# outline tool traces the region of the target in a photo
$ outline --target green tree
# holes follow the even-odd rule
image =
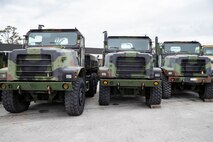
[[[5,29],[1,30],[0,31],[0,42],[10,44],[20,44],[22,39],[21,38],[16,30],[17,30],[17,28],[12,26],[7,26]]]

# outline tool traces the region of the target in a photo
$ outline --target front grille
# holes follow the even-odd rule
[[[185,75],[186,76],[193,76],[193,74],[204,74],[206,73],[206,69],[205,67],[206,63],[205,60],[201,59],[194,59],[196,60],[190,59],[183,59],[181,62],[181,73]]]
[[[146,63],[145,62],[145,58],[143,57],[118,57],[116,63],[117,70],[117,74],[123,76],[127,76],[133,74],[137,74],[144,75],[145,73],[145,67]]]
[[[48,77],[52,76],[51,56],[46,54],[20,54],[22,55],[18,55],[17,58],[16,65],[17,63],[16,70],[16,75],[19,76],[33,77],[40,76],[44,77],[42,76]]]

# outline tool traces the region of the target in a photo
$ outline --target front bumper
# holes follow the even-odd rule
[[[152,87],[161,85],[161,80],[145,80],[137,79],[139,80],[127,79],[100,79],[100,84],[104,86],[119,86],[123,87],[121,86],[126,87],[142,87],[140,86],[148,87]],[[108,82],[107,84],[103,82],[107,81]]]
[[[197,84],[202,83],[211,83],[212,82],[212,78],[210,77],[175,77],[172,76],[168,77],[169,82],[182,83],[193,83]]]
[[[0,85],[0,90],[17,90],[34,91],[46,91],[51,89],[51,91],[66,91],[64,90],[68,91],[72,90],[72,82],[1,82]],[[64,88],[64,85],[67,85],[65,86],[67,89]],[[68,84],[68,88],[67,86]]]

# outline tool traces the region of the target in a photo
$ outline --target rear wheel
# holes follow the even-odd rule
[[[99,105],[109,105],[110,101],[110,87],[106,86],[102,86],[100,83],[99,96]]]
[[[151,105],[160,105],[161,104],[162,94],[162,86],[161,85],[151,88],[146,88],[150,90],[148,92],[147,90],[146,97],[146,104],[151,107],[153,106]]]
[[[16,91],[2,91],[2,100],[4,108],[9,112],[14,113],[18,113],[28,110],[30,104],[31,103],[26,100],[26,96],[24,94],[20,94]]]
[[[86,97],[94,97],[95,93],[96,95],[97,87],[97,74],[96,73],[92,73],[91,76],[91,78],[89,82],[89,89],[86,93]]]
[[[205,99],[213,99],[213,84],[211,83],[209,84],[205,84],[205,85],[199,93],[199,97],[203,100],[205,101]]]
[[[73,89],[74,90],[65,92],[65,109],[68,115],[74,116],[78,116],[82,114],[84,109],[85,101],[85,86],[84,82],[82,78],[78,78],[77,80],[73,82]]]
[[[165,75],[162,75],[162,98],[165,99],[169,99],[171,96],[171,84],[168,80]]]

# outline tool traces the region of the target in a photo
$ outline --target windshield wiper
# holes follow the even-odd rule
[[[179,53],[189,53],[189,51],[179,51],[181,52],[176,52]]]
[[[165,53],[175,53],[177,52],[171,51],[165,51]]]
[[[111,47],[108,49],[113,48],[118,50],[120,47]]]
[[[41,45],[42,42],[34,42],[36,46],[37,45]]]
[[[171,51],[167,51],[164,53],[167,53],[177,54],[182,53],[191,53],[187,51],[181,51],[177,52]]]
[[[57,42],[51,41],[53,42],[48,42],[51,44],[55,44]]]

